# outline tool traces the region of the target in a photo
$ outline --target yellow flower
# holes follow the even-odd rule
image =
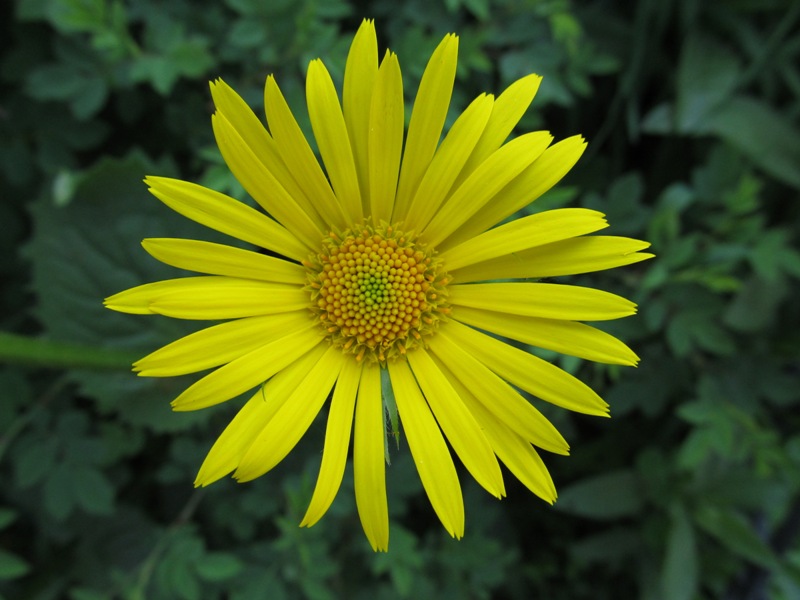
[[[143,247],[161,262],[205,275],[146,284],[108,297],[106,307],[122,312],[224,322],[175,341],[138,361],[134,368],[142,376],[167,377],[213,369],[172,401],[175,411],[197,410],[256,391],[217,440],[199,471],[195,485],[207,485],[232,472],[237,481],[249,481],[269,471],[293,449],[331,395],[320,474],[302,526],[313,526],[331,505],[343,477],[352,429],[356,502],[363,527],[374,550],[387,550],[389,538],[384,456],[386,427],[381,375],[389,380],[404,433],[431,505],[449,534],[459,539],[464,533],[464,510],[459,480],[445,437],[469,473],[493,496],[503,497],[504,485],[498,458],[533,493],[551,503],[557,498],[553,482],[534,447],[567,455],[566,440],[517,389],[567,409],[593,415],[607,415],[607,404],[586,385],[548,362],[482,331],[593,361],[634,366],[639,358],[619,340],[579,321],[612,320],[635,313],[633,302],[600,290],[529,280],[608,269],[645,260],[648,243],[620,237],[586,236],[607,226],[602,214],[588,209],[554,209],[495,226],[553,186],[576,163],[586,144],[579,135],[552,145],[550,133],[533,131],[503,144],[529,105],[541,80],[535,74],[519,79],[497,98],[484,94],[472,101],[439,144],[456,72],[458,37],[447,34],[433,54],[421,80],[404,145],[404,104],[401,72],[396,55],[388,51],[379,65],[374,23],[365,20],[353,40],[346,65],[342,106],[329,73],[319,59],[309,63],[306,88],[309,116],[326,173],[322,169],[272,76],[266,80],[265,97],[268,131],[234,90],[218,79],[210,86],[216,109],[212,122],[218,145],[230,169],[264,213],[194,183],[148,176],[150,191],[172,209],[195,221],[267,251],[258,252],[190,239],[146,239]]]

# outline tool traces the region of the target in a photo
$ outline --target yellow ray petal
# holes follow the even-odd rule
[[[578,208],[567,208],[548,211],[517,219],[483,233],[439,254],[449,272],[471,264],[514,253],[530,248],[597,231],[608,226],[603,214],[597,211]]]
[[[312,498],[300,526],[311,527],[323,516],[330,506],[339,490],[345,469],[350,439],[357,393],[363,365],[347,357],[342,366],[332,399],[327,423],[324,448],[319,474]]]
[[[106,308],[120,312],[132,314],[156,314],[150,308],[153,299],[164,293],[173,291],[189,286],[206,285],[219,278],[213,277],[189,277],[191,278],[172,279],[140,285],[107,297],[104,301]]]
[[[195,486],[206,486],[235,470],[251,443],[283,404],[306,377],[328,347],[323,344],[319,344],[310,351],[292,363],[266,382],[241,409],[216,441],[208,454],[200,469],[195,482]]]
[[[245,143],[222,112],[216,112],[212,117],[212,126],[219,149],[229,169],[256,202],[311,249],[316,250],[322,237],[326,234],[299,205]]]
[[[627,238],[611,236],[588,236],[553,243],[522,251],[512,256],[500,257],[464,267],[451,273],[456,281],[463,283],[492,279],[552,277],[586,273],[625,266],[653,258],[654,254],[639,252],[651,246],[648,242]]]
[[[480,485],[493,495],[499,498],[505,495],[501,471],[491,447],[484,435],[479,424],[465,406],[455,391],[424,349],[419,348],[407,354],[409,364],[442,430],[464,465]]]
[[[465,307],[460,307],[451,314],[453,318],[463,323],[531,345],[602,363],[635,366],[639,360],[638,356],[621,341],[607,333],[593,327],[578,322],[514,315]]]
[[[403,87],[399,63],[395,54],[388,51],[379,69],[370,107],[370,122],[368,140],[368,157],[370,213],[374,224],[378,224],[382,221],[390,221],[394,204],[402,149],[404,124]]]
[[[193,320],[220,320],[297,311],[309,306],[309,294],[299,286],[286,284],[215,276],[207,277],[192,277],[174,281],[174,286],[150,297],[148,307],[152,313],[177,318]]]
[[[528,316],[557,319],[594,321],[615,319],[632,315],[636,313],[636,305],[623,297],[601,290],[572,285],[543,283],[477,283],[473,284],[451,285],[448,289],[450,302],[455,305]]]
[[[300,265],[255,252],[215,243],[193,240],[170,238],[150,238],[143,240],[142,245],[146,251],[159,261],[178,268],[209,274],[301,285],[306,284],[306,272]]]
[[[557,495],[553,481],[545,465],[531,444],[501,421],[483,404],[477,400],[473,393],[456,378],[452,374],[441,361],[435,361],[447,376],[469,409],[480,423],[497,456],[526,487],[539,497],[551,504],[555,501]]]
[[[148,176],[145,180],[151,193],[175,211],[192,220],[225,234],[296,260],[303,261],[308,257],[308,249],[290,232],[272,219],[238,201],[225,195],[196,184],[168,178]]]
[[[431,340],[430,349],[434,356],[447,365],[448,371],[466,387],[495,416],[529,442],[549,451],[560,454],[569,454],[569,446],[554,426],[534,407],[510,386],[478,360],[461,349],[447,333],[449,327],[443,326],[440,333]]]
[[[278,337],[282,337],[287,329],[296,329],[308,321],[309,315],[307,309],[296,312],[245,318],[227,322],[204,329],[179,339],[157,350],[134,363],[134,370],[139,372],[139,376],[156,377],[177,376],[212,368],[232,361]]]
[[[371,106],[373,90],[378,72],[378,47],[374,21],[364,19],[352,42],[345,67],[343,97],[343,112],[356,165],[362,198],[362,213],[370,214],[368,164],[368,143],[370,111],[364,109]]]
[[[404,221],[417,188],[429,165],[439,142],[442,130],[448,111],[456,73],[458,49],[458,36],[448,33],[440,43],[430,58],[422,77],[414,103],[408,130],[407,142],[398,186],[397,199],[392,218],[394,222]]]
[[[426,226],[451,189],[456,178],[482,133],[492,111],[493,97],[484,94],[474,100],[453,125],[432,160],[417,189],[405,222],[407,229],[419,231]]]
[[[457,539],[463,538],[464,528],[464,509],[461,488],[452,458],[438,426],[406,361],[391,362],[388,366],[398,411],[408,443],[424,488],[434,510],[448,533]]]
[[[323,232],[328,230],[312,202],[298,184],[284,163],[275,142],[266,130],[262,123],[243,99],[231,88],[220,79],[209,84],[215,106],[236,131],[244,142],[267,170],[277,179],[280,184]]]
[[[473,215],[459,226],[446,241],[441,244],[439,249],[444,250],[463,242],[488,229],[532,202],[558,182],[575,164],[585,149],[587,142],[580,136],[573,136],[550,146],[540,156],[493,198],[491,202],[485,204]],[[511,145],[513,141],[503,147]]]
[[[388,508],[385,481],[384,446],[385,434],[379,365],[364,365],[360,382],[355,417],[354,446],[354,478],[356,503],[363,529],[374,551],[387,551],[389,540]]]
[[[447,200],[422,233],[425,241],[433,246],[437,246],[491,200],[493,205],[493,198],[516,177],[540,156],[552,140],[552,136],[547,132],[533,132],[519,137],[506,144],[485,160]]]
[[[542,80],[540,76],[531,74],[514,82],[496,99],[491,116],[482,135],[455,182],[454,187],[458,187],[480,164],[502,145],[528,108],[534,97]]]
[[[446,334],[463,349],[508,382],[544,400],[573,411],[600,416],[608,416],[608,406],[594,391],[574,377],[555,366],[541,359],[455,321],[450,321],[446,326]],[[438,335],[442,335],[445,327],[441,327]]]
[[[197,410],[226,401],[264,382],[302,356],[322,341],[321,329],[311,322],[302,329],[286,330],[286,335],[269,342],[210,373],[196,382],[177,397],[172,403],[173,409],[177,411]]]
[[[343,354],[339,348],[330,345],[325,353],[287,400],[266,424],[242,458],[233,476],[240,482],[250,481],[269,471],[287,456],[306,432],[317,415],[328,396],[346,360],[352,360]]]
[[[309,114],[316,141],[337,199],[350,223],[354,223],[363,216],[359,185],[354,158],[338,96],[331,77],[321,60],[317,59],[310,62],[307,75],[306,92]]]
[[[316,158],[282,94],[273,76],[269,75],[266,82],[264,96],[268,125],[284,163],[302,188],[306,196],[311,199],[328,226],[343,228],[349,225],[344,210],[337,200]]]

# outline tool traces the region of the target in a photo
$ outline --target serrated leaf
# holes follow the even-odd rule
[[[108,481],[97,469],[84,465],[76,465],[71,470],[72,492],[77,505],[84,509],[88,514],[111,514],[113,507],[114,488]]]
[[[637,477],[633,471],[627,469],[614,471],[579,481],[561,490],[555,506],[559,510],[580,516],[602,520],[614,519],[634,515],[640,512],[644,505],[642,493]]]

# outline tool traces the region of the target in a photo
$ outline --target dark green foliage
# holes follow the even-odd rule
[[[694,600],[788,600],[800,597],[800,271],[800,59],[800,4],[791,0],[704,2],[685,0],[627,2],[526,0],[305,0],[295,1],[15,0],[3,4],[0,31],[0,323],[0,596],[5,598],[91,600],[498,598]],[[611,403],[613,420],[593,419],[543,407],[572,444],[572,458],[545,456],[561,495],[552,509],[507,477],[508,498],[498,504],[463,473],[468,533],[459,543],[446,536],[428,504],[401,433],[387,445],[391,527],[390,554],[373,555],[360,529],[353,496],[351,466],[330,513],[312,529],[297,528],[313,490],[324,433],[324,414],[290,456],[269,475],[244,486],[227,479],[199,491],[192,486],[196,469],[240,402],[197,413],[171,413],[168,405],[190,379],[138,379],[123,365],[200,325],[105,311],[100,299],[123,288],[177,275],[141,250],[140,239],[159,236],[214,237],[150,198],[141,179],[148,174],[178,176],[244,198],[213,144],[207,80],[223,76],[260,114],[264,77],[273,72],[307,132],[303,82],[308,61],[321,55],[339,83],[351,35],[363,17],[376,17],[380,43],[399,54],[410,102],[430,52],[447,31],[461,34],[458,77],[449,122],[481,91],[497,93],[519,76],[536,71],[546,78],[519,131],[547,127],[558,138],[583,133],[590,149],[564,183],[526,211],[569,205],[595,208],[609,215],[610,233],[651,240],[657,259],[628,268],[569,279],[628,295],[640,304],[640,315],[603,326],[630,343],[643,359],[639,369],[623,369],[546,355],[593,386]]]

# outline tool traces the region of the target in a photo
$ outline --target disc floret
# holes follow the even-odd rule
[[[449,279],[442,271],[440,262],[411,234],[404,233],[395,227],[382,223],[379,227],[366,224],[354,227],[342,233],[332,232],[324,242],[322,251],[306,263],[313,310],[332,343],[361,360],[377,361],[383,364],[424,342],[424,338],[434,332],[442,315],[449,312],[446,302],[446,285]]]

